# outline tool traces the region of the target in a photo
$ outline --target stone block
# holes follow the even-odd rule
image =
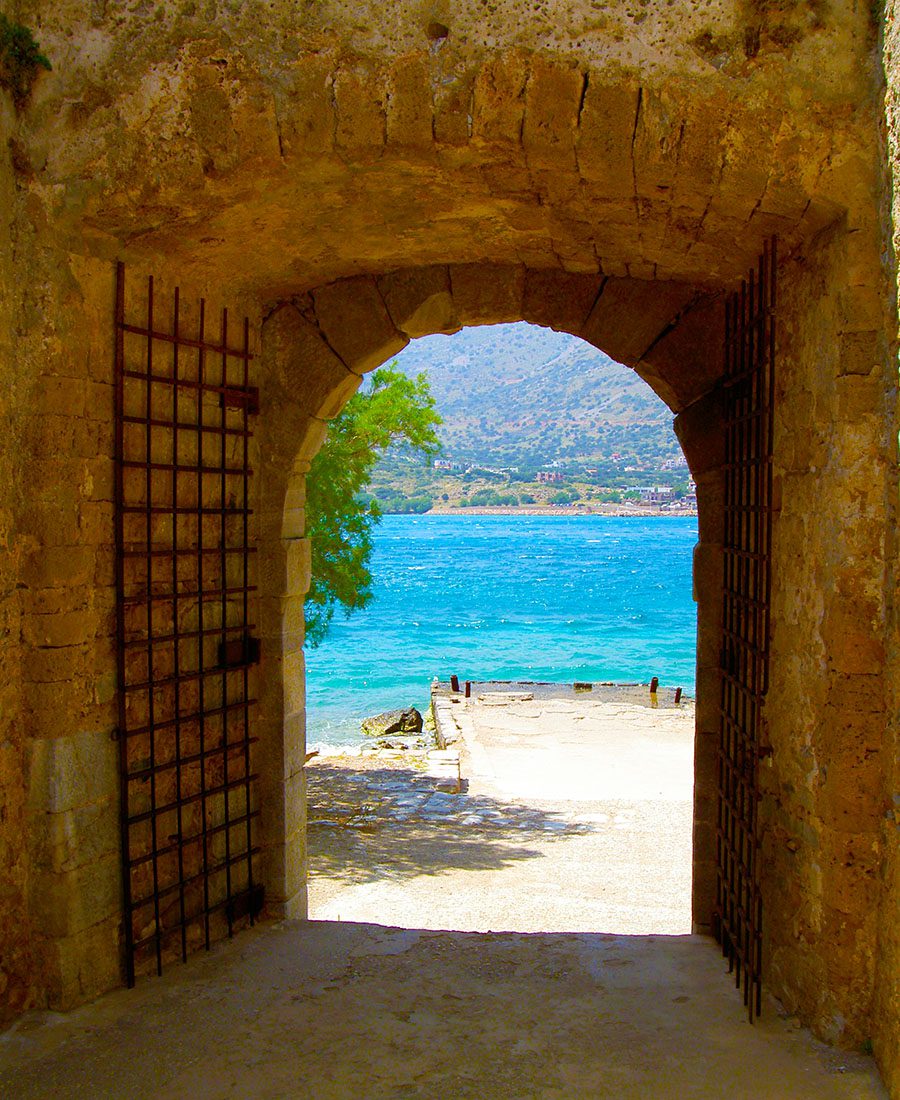
[[[342,151],[361,157],[379,155],[386,139],[385,89],[383,75],[378,68],[360,63],[352,66],[342,67],[334,74],[333,91],[336,114],[336,145]]]
[[[879,331],[869,330],[870,331],[843,332],[840,338],[840,375],[866,376],[870,374],[875,366],[883,363],[884,353],[883,340]]]
[[[305,660],[302,648],[296,647],[284,653],[281,665],[283,680],[283,695],[285,712],[289,713],[305,709]]]
[[[492,324],[522,320],[522,315],[525,275],[525,267],[484,264],[460,264],[450,266],[450,278],[457,315],[462,325]]]
[[[418,56],[399,58],[387,72],[386,133],[388,145],[409,149],[431,150],[433,139],[433,120],[431,83],[428,71]]]
[[[283,154],[287,157],[326,152],[332,147],[335,123],[331,89],[332,62],[330,56],[312,53],[299,55],[291,67],[284,87],[275,86]]]
[[[264,335],[264,353],[266,361],[284,391],[297,405],[297,410],[324,419],[335,417],[361,381],[345,364],[314,327],[291,306],[284,306],[267,319]]]
[[[41,647],[58,647],[63,648],[81,645],[93,639],[101,629],[101,619],[92,608],[45,615],[31,615],[25,618],[23,635],[26,642]]]
[[[368,276],[342,280],[319,288],[313,294],[316,318],[329,344],[350,370],[360,375],[377,367],[406,346],[408,339],[396,331],[374,280]]]
[[[884,667],[885,651],[883,632],[884,624],[876,618],[876,609],[856,601],[851,605],[836,598],[828,605],[822,628],[822,636],[827,652],[830,667],[844,674],[878,676]]]
[[[439,145],[464,148],[469,144],[471,117],[470,113],[476,69],[464,68],[449,76],[447,80],[437,85],[434,90],[433,113],[434,139]]]
[[[576,170],[575,145],[580,104],[588,79],[575,65],[564,65],[550,61],[538,54],[533,57],[525,94],[525,111],[522,132],[522,141],[529,165],[548,167],[557,170]]]
[[[608,84],[593,78],[588,84],[580,116],[577,143],[577,156],[580,173],[587,180],[597,183],[606,199],[631,198],[634,194],[634,180],[631,147],[641,97],[638,83],[628,78]]]
[[[32,817],[29,848],[35,871],[51,874],[65,874],[113,855],[117,857],[119,849],[119,799],[111,795],[107,799],[60,813],[41,813]]]
[[[47,998],[48,1006],[55,1010],[65,1011],[122,984],[122,956],[120,938],[121,917],[116,914],[76,934],[53,941],[46,946],[48,969]]]
[[[286,573],[284,594],[288,596],[304,596],[310,586],[311,546],[310,540],[306,538],[285,540]]]
[[[44,413],[78,417],[84,416],[87,383],[83,380],[55,377],[44,377],[40,381],[37,391],[36,408]]]
[[[633,134],[632,149],[634,168],[635,193],[638,197],[652,199],[666,198],[675,186],[681,141],[684,130],[683,106],[679,96],[670,92],[664,84],[661,88],[643,87],[640,108]]]
[[[122,903],[121,869],[119,853],[115,851],[68,871],[36,871],[31,875],[30,892],[32,918],[42,935],[55,939],[70,937],[118,914]]]
[[[285,634],[303,633],[305,628],[304,610],[305,604],[305,595],[293,595],[285,597],[281,600],[282,616],[282,629]]]
[[[26,651],[24,657],[24,668],[26,679],[37,684],[69,682],[83,679],[87,672],[87,656],[83,647],[79,646],[50,648],[31,648]]]
[[[476,142],[503,145],[516,145],[520,143],[525,110],[525,91],[529,73],[529,61],[524,53],[511,52],[503,56],[497,57],[483,64],[475,79],[472,114],[472,137]]]
[[[72,733],[45,739],[32,739],[29,744],[29,787],[28,798],[30,813],[64,813],[118,796],[118,751],[107,730]],[[56,713],[56,721],[65,728],[67,710],[61,707]]]
[[[723,390],[714,389],[690,404],[676,416],[673,426],[694,478],[724,466],[725,458],[724,432],[725,400]]]
[[[379,278],[378,287],[396,329],[411,338],[438,333],[454,333],[460,327],[456,314],[450,286],[449,274],[445,266],[438,265],[393,272]]]
[[[584,327],[583,337],[620,362],[633,367],[637,365],[648,353],[667,328],[676,322],[680,315],[696,297],[696,290],[690,285],[609,277]]]
[[[68,589],[92,584],[94,579],[95,551],[92,547],[72,545],[59,547],[47,546],[37,548],[25,559],[22,578],[29,586],[37,588],[64,588]]]
[[[555,270],[531,270],[526,271],[522,310],[522,320],[576,335],[580,334],[600,291],[603,280],[601,276],[572,274]]]
[[[668,402],[675,412],[680,411],[701,398],[715,386],[721,376],[721,360],[724,337],[723,307],[720,301],[700,293],[677,319],[677,324],[657,341],[646,356],[647,365],[654,375],[662,380],[674,396]]]

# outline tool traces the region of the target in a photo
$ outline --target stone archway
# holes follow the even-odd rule
[[[300,302],[282,304],[265,319],[263,342],[265,388],[262,394],[260,489],[265,499],[285,499],[283,516],[265,509],[267,528],[261,535],[266,588],[261,594],[263,637],[280,655],[265,658],[264,742],[271,746],[273,768],[263,785],[262,804],[272,807],[267,819],[270,903],[286,915],[305,914],[305,880],[301,852],[305,845],[301,763],[304,752],[302,633],[303,600],[308,580],[308,547],[301,534],[305,471],[323,438],[328,421],[357,388],[365,372],[381,364],[413,338],[472,325],[523,320],[575,334],[635,368],[676,413],[675,426],[697,484],[700,536],[695,563],[695,592],[698,602],[698,684],[693,919],[697,931],[708,931],[714,904],[715,848],[715,749],[718,725],[718,639],[721,616],[721,516],[715,513],[722,490],[724,454],[718,381],[722,354],[722,307],[716,293],[701,287],[490,265],[470,264],[399,270],[376,277],[358,277],[316,288]]]
[[[119,981],[113,676],[110,353],[112,258],[225,299],[265,322],[260,536],[266,548],[261,620],[274,647],[265,706],[272,893],[287,912],[296,905],[302,849],[284,845],[303,825],[289,813],[303,782],[297,755],[303,695],[283,699],[281,665],[302,672],[302,472],[323,426],[369,368],[411,336],[459,324],[524,317],[581,334],[639,371],[672,407],[704,501],[695,577],[703,591],[715,590],[720,509],[715,298],[744,273],[772,232],[783,241],[775,468],[774,676],[766,712],[772,752],[764,768],[764,842],[768,871],[766,971],[771,988],[823,1035],[853,1044],[870,1038],[895,1076],[898,1027],[896,780],[897,723],[888,682],[897,669],[894,545],[896,510],[896,322],[881,102],[880,24],[866,4],[826,10],[730,1],[648,6],[571,4],[564,19],[550,19],[541,4],[525,16],[512,0],[489,6],[398,3],[389,33],[338,3],[304,8],[285,3],[141,8],[97,4],[88,22],[79,5],[31,0],[18,6],[54,63],[23,116],[1,103],[0,186],[10,221],[0,264],[0,354],[12,397],[0,410],[8,450],[0,459],[4,559],[0,784],[8,812],[0,820],[9,887],[0,896],[0,938],[8,1016],[31,1003],[74,1004]],[[701,621],[701,685],[715,675],[717,633]],[[696,851],[709,851],[709,807],[698,804]]]

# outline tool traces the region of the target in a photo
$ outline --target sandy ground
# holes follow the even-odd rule
[[[684,830],[686,740],[683,715],[638,714],[621,698],[598,710],[587,699],[582,719],[544,698],[513,702],[503,722],[495,700],[484,705],[445,702],[447,723],[466,736],[460,753],[463,782],[459,795],[436,790],[455,785],[454,751],[432,758],[318,760],[310,770],[313,921],[264,924],[137,985],[67,1014],[31,1013],[0,1037],[0,1098],[85,1098],[295,1098],[325,1100],[714,1100],[885,1100],[871,1059],[823,1047],[767,997],[762,1019],[751,1028],[715,945],[700,936],[646,933],[648,928],[685,920],[686,880],[679,872],[636,877],[635,864],[660,856],[654,868],[687,861]],[[441,926],[481,927],[544,929],[540,931],[449,931]],[[601,934],[618,922],[633,934]],[[366,921],[335,918],[369,911]]]

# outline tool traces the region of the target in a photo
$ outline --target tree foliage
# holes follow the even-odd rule
[[[364,498],[377,458],[393,443],[401,441],[422,454],[434,455],[441,447],[434,429],[441,423],[424,373],[410,379],[392,365],[375,371],[368,386],[353,396],[329,427],[326,439],[311,465],[307,480],[307,533],[311,540],[312,563],[310,588],[306,601],[307,643],[311,648],[319,644],[326,634],[337,606],[342,607],[347,615],[367,605],[372,600],[372,577],[369,569],[373,529],[382,514],[376,500]]]

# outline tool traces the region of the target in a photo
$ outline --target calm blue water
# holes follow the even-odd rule
[[[697,519],[690,517],[385,516],[377,530],[373,563],[376,596],[370,607],[347,620],[338,612],[326,642],[307,655],[308,743],[360,744],[359,720],[383,710],[408,705],[427,706],[430,680],[458,674],[461,680],[520,679],[553,681],[592,680],[647,681],[656,674],[663,685],[694,691],[696,630],[691,588],[691,555],[697,536]]]

